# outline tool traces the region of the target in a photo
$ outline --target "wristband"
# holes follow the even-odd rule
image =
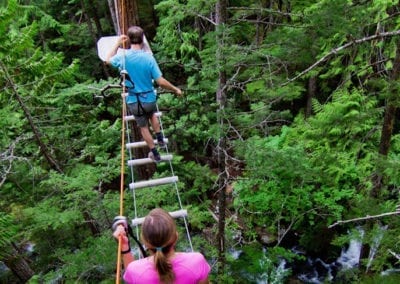
[[[131,248],[129,245],[129,248],[127,250],[123,251],[121,251],[122,256],[124,254],[126,254],[131,252]]]

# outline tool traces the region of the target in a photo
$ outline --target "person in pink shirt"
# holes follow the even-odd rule
[[[202,254],[198,252],[175,252],[175,246],[178,239],[178,235],[175,222],[168,212],[160,208],[157,208],[150,211],[142,224],[141,239],[151,255],[142,259],[136,260],[132,254],[128,238],[124,225],[118,225],[113,234],[116,239],[121,238],[121,252],[125,269],[123,277],[126,283],[132,284],[137,283],[154,284],[158,283],[191,284],[189,283],[205,284],[209,283],[208,276],[211,268]]]

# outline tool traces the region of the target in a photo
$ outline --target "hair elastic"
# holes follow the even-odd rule
[[[163,247],[156,247],[156,249],[155,247],[156,251],[162,251]]]

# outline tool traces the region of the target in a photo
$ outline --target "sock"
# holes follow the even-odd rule
[[[156,133],[156,137],[158,141],[163,141],[163,136],[161,132],[157,132],[159,133]]]

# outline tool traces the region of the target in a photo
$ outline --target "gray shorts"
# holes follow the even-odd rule
[[[148,125],[148,121],[157,110],[156,103],[157,102],[146,103],[142,102],[140,107],[138,103],[129,104],[127,105],[128,107],[129,113],[134,115],[138,126],[141,127],[145,127]]]

